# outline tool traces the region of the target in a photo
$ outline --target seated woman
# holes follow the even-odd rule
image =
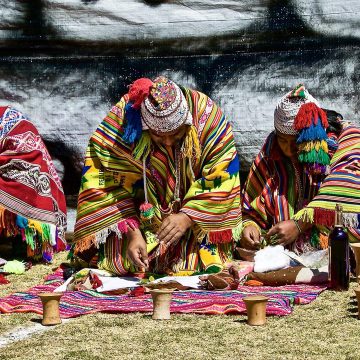
[[[0,107],[0,239],[3,243],[10,239],[15,247],[13,254],[17,255],[21,254],[19,247],[26,245],[25,257],[50,262],[54,251],[65,250],[66,209],[65,198],[60,180],[49,154],[38,132],[30,120],[18,111],[10,107]]]
[[[359,170],[360,138],[360,129],[341,121],[343,117],[334,111],[320,109],[317,101],[300,84],[297,88],[287,94],[279,101],[274,114],[275,131],[270,134],[257,157],[253,163],[242,194],[243,230],[240,244],[243,249],[254,250],[259,248],[264,237],[269,242],[283,245],[298,253],[306,252],[313,249],[326,248],[329,229],[334,223],[335,216],[334,212],[336,203],[340,203],[343,207],[351,241],[360,241],[357,216],[360,212],[360,174]]]
[[[180,87],[167,78],[160,77],[153,81],[143,78],[136,81],[130,86],[130,91],[113,107],[90,139],[86,155],[78,203],[78,209],[74,235],[75,243],[71,256],[121,275],[141,269],[162,273],[188,274],[214,268],[218,270],[232,257],[233,243],[232,229],[241,224],[239,164],[231,127],[218,106],[207,96],[197,91]]]

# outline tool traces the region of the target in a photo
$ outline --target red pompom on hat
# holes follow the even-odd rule
[[[132,83],[129,87],[129,91],[128,93],[129,97],[129,101],[133,102],[132,108],[136,109],[140,109],[141,104],[145,98],[149,95],[152,85],[153,87],[153,83],[150,79],[146,78],[140,78]]]

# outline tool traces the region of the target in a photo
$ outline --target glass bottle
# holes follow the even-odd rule
[[[349,241],[348,236],[343,226],[342,215],[342,206],[336,203],[335,214],[335,223],[334,227],[329,236],[329,284],[331,289],[339,291],[348,290],[349,286],[350,273],[349,262]]]

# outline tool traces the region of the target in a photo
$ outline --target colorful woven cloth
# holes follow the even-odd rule
[[[42,257],[50,262],[53,250],[61,250],[65,249],[66,209],[65,198],[60,180],[49,154],[37,130],[27,117],[11,107],[0,108],[0,231],[4,236],[9,237],[20,235],[27,244],[29,257]]]
[[[148,235],[148,252],[158,245],[151,235],[156,232],[164,218],[171,208],[174,200],[180,201],[180,210],[188,215],[194,223],[193,227],[175,247],[167,252],[171,258],[164,257],[160,262],[171,264],[172,271],[200,270],[212,265],[226,262],[231,254],[232,230],[241,224],[239,164],[231,127],[220,109],[212,100],[202,93],[187,89],[182,89],[193,118],[193,125],[188,127],[183,146],[189,143],[201,143],[201,156],[194,156],[192,149],[188,152],[152,143],[148,131],[143,131],[140,139],[133,144],[123,141],[122,136],[124,132],[124,113],[129,96],[124,96],[117,105],[113,107],[91,138],[87,151],[78,203],[77,221],[75,227],[75,254],[105,244],[105,257],[102,261],[101,267],[119,274],[124,274],[129,270],[130,266],[124,255],[126,251],[126,239],[122,235],[130,228],[140,227]],[[150,222],[139,215],[139,206],[145,202],[152,205],[155,213]],[[111,232],[116,236],[107,241]],[[179,198],[175,197],[179,184]],[[147,197],[143,194],[145,185]],[[175,169],[179,169],[178,177]]]
[[[268,315],[282,316],[291,314],[294,304],[307,304],[313,301],[327,287],[323,286],[295,285],[277,287],[256,287],[240,286],[236,291],[202,291],[198,290],[178,291],[174,292],[171,307],[171,313],[186,313],[215,315],[220,314],[245,314],[246,310],[243,297],[251,295],[264,295],[269,298],[266,310]],[[152,312],[151,296],[147,294],[135,297],[127,295],[106,295],[90,290],[78,291],[65,292],[61,299],[60,306],[60,316],[65,319],[98,312],[119,313],[144,312]],[[26,292],[18,292],[0,299],[0,313],[33,312],[42,315],[42,306],[38,294],[42,292],[50,292],[63,283],[62,276],[62,269],[58,270],[48,278],[44,285],[35,286]]]
[[[330,166],[331,172],[325,179],[321,185],[318,195],[309,203],[305,209],[296,214],[297,219],[302,218],[321,225],[328,226],[333,226],[335,219],[335,208],[336,204],[340,204],[343,209],[344,222],[345,226],[353,228],[360,228],[360,129],[353,126],[348,126],[342,132],[338,140],[339,146],[331,160]]]

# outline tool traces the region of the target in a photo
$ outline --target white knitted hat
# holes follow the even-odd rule
[[[301,106],[306,103],[311,102],[315,103],[316,105],[320,107],[318,101],[306,90],[304,85],[300,84],[293,90],[288,93],[280,99],[275,109],[274,114],[274,126],[277,131],[283,134],[290,135],[297,135],[298,133],[294,126],[294,120]]]

